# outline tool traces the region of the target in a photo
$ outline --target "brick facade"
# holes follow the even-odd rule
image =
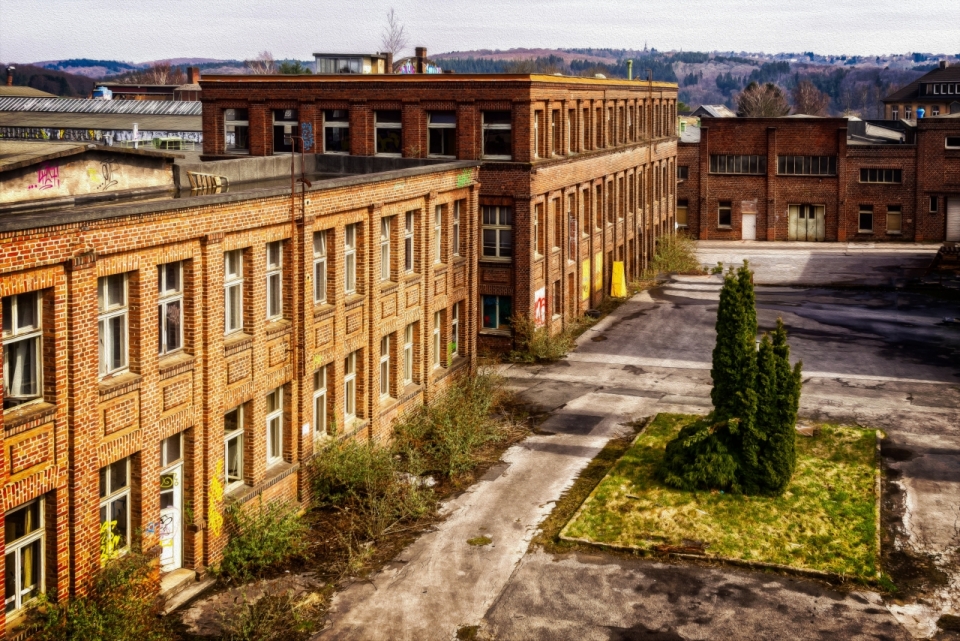
[[[533,316],[540,289],[546,296],[539,302],[549,310],[547,322],[557,331],[609,294],[613,261],[623,262],[628,279],[636,277],[652,255],[656,236],[673,231],[677,142],[675,131],[677,88],[674,84],[533,75],[457,75],[430,76],[204,76],[203,83],[205,158],[225,158],[224,116],[228,108],[249,110],[249,155],[270,155],[273,148],[272,114],[274,109],[297,109],[301,129],[314,131],[314,144],[305,148],[323,154],[325,110],[349,110],[350,155],[376,156],[376,113],[382,111],[401,111],[401,152],[404,157],[430,157],[429,117],[432,112],[447,111],[456,116],[455,155],[460,160],[481,160],[479,207],[508,207],[512,215],[512,256],[505,258],[485,256],[482,245],[479,251],[479,295],[472,303],[481,317],[480,344],[483,349],[506,350],[513,344],[509,328],[482,328],[484,296],[509,297],[515,313]],[[509,112],[512,142],[508,158],[484,156],[484,113],[496,111]],[[545,219],[538,224],[551,245],[536,251],[532,216],[542,205]],[[584,224],[599,209],[604,213],[602,225]],[[554,239],[564,239],[557,248]]]
[[[394,417],[440,390],[455,372],[473,369],[476,353],[478,163],[456,162],[377,175],[344,177],[328,185],[321,181],[292,202],[289,188],[253,191],[34,214],[27,223],[13,218],[0,225],[0,306],[27,292],[40,292],[42,397],[3,411],[0,460],[1,516],[42,497],[45,592],[58,599],[82,592],[100,557],[100,470],[128,458],[130,529],[143,534],[143,546],[156,544],[161,526],[161,442],[182,434],[182,566],[202,572],[219,559],[226,541],[223,511],[228,504],[263,499],[306,500],[308,462],[320,446],[334,438],[384,439]],[[108,376],[99,376],[98,278],[126,274],[127,365]],[[182,266],[182,349],[158,356],[159,266],[176,262]],[[237,250],[242,256],[243,317],[241,330],[225,336],[225,252]],[[225,488],[224,414],[243,406],[243,482]],[[282,314],[267,320],[267,244],[282,243]],[[282,456],[268,467],[267,394],[282,388]],[[442,261],[425,260],[435,240],[432,213],[438,205],[446,212],[460,208],[459,255],[453,255],[451,216],[442,218]],[[316,435],[313,411],[314,373],[326,368],[329,435]],[[327,289],[325,302],[314,303],[314,233],[326,232]],[[354,351],[358,354],[356,419],[344,420],[344,360]],[[345,294],[345,229],[356,224],[356,293]],[[414,382],[404,384],[402,343],[406,326],[415,327]],[[414,212],[414,268],[407,273],[403,265],[404,217]],[[390,217],[391,270],[381,279],[381,220]],[[383,336],[390,336],[388,395],[380,396],[380,347]],[[442,353],[435,367],[431,340],[435,312],[442,312]],[[449,349],[453,306],[458,306],[459,342]]]
[[[677,198],[688,206],[688,233],[699,239],[743,239],[743,210],[756,208],[756,240],[793,240],[790,229],[791,206],[807,204],[824,208],[823,237],[806,239],[832,241],[944,241],[946,199],[960,199],[960,171],[950,173],[960,150],[945,149],[945,136],[960,135],[960,121],[955,118],[921,119],[912,133],[913,144],[848,144],[846,118],[703,118],[699,143],[680,143],[677,164],[688,168],[688,177],[677,185]],[[832,158],[836,168],[833,173],[810,175],[787,175],[778,171],[779,156]],[[752,175],[711,172],[711,156],[758,156],[767,159],[764,173]],[[897,180],[882,182],[861,181],[861,170],[896,170]],[[720,225],[721,204],[731,207],[730,225]],[[929,198],[940,198],[938,212],[929,213]],[[872,213],[872,217],[861,218],[861,212]],[[872,228],[862,223],[872,219]]]

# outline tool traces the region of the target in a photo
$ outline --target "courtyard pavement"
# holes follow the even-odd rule
[[[601,553],[554,555],[528,547],[539,523],[587,463],[629,420],[662,412],[709,412],[710,362],[719,285],[719,277],[677,277],[665,286],[637,295],[580,338],[577,349],[562,361],[546,366],[508,366],[504,371],[508,384],[552,412],[538,434],[511,448],[484,480],[444,505],[449,518],[413,543],[379,574],[349,586],[335,598],[323,639],[453,639],[461,626],[479,625],[481,637],[500,639],[903,639],[933,635],[937,617],[960,603],[954,551],[960,546],[960,378],[960,330],[942,319],[957,315],[955,304],[892,290],[759,287],[756,296],[761,330],[771,329],[780,315],[788,327],[793,356],[805,361],[801,417],[884,428],[896,458],[888,462],[905,497],[904,527],[895,544],[932,559],[949,573],[950,583],[914,602],[886,603],[876,593],[838,591],[813,581],[745,570],[624,559]],[[757,271],[757,282],[785,282],[783,274],[819,274],[820,283],[836,283],[837,274],[873,273],[898,274],[928,258],[891,250],[853,254],[833,251],[834,269],[809,270],[810,263],[823,263],[822,248],[790,247],[776,255],[738,244],[718,260],[733,264],[747,257]],[[476,548],[465,541],[484,534],[493,544]],[[702,262],[719,255],[717,248],[701,247]]]

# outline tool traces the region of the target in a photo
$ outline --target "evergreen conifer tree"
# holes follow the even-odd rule
[[[784,490],[792,477],[796,462],[796,422],[802,383],[802,361],[791,368],[789,359],[790,351],[782,318],[778,319],[772,342],[777,390],[775,397],[775,414],[768,429],[769,445],[764,455],[769,469],[766,491],[778,494]]]

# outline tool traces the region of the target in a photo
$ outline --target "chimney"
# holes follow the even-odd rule
[[[188,77],[187,84],[199,84],[200,78],[200,69],[197,67],[188,67],[187,72]]]
[[[393,52],[385,52],[386,59],[385,64],[386,68],[385,71],[386,74],[393,74]]]
[[[7,69],[7,75],[6,86],[13,86],[13,73],[16,67],[10,66]]]
[[[632,80],[633,76],[633,60],[628,58],[627,63],[627,72],[628,80]]]
[[[946,60],[943,60],[939,61],[939,67],[940,69],[944,69],[948,67],[948,61]]]
[[[421,74],[425,73],[425,67],[426,63],[427,51],[426,47],[415,47],[416,69],[416,73]]]

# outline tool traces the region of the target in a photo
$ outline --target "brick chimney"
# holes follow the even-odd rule
[[[416,73],[421,74],[425,73],[427,51],[426,47],[416,47],[415,49],[416,67]]]
[[[200,69],[197,67],[189,67],[187,70],[188,79],[187,77],[187,84],[199,84],[201,74],[200,73]]]
[[[13,73],[16,67],[10,66],[7,69],[7,75],[6,86],[13,86]]]
[[[386,52],[385,66],[386,67],[385,72],[387,74],[393,74],[393,53],[389,52]]]
[[[944,60],[940,60],[942,61],[939,61],[939,68],[944,69],[948,67],[949,65],[948,61]]]

